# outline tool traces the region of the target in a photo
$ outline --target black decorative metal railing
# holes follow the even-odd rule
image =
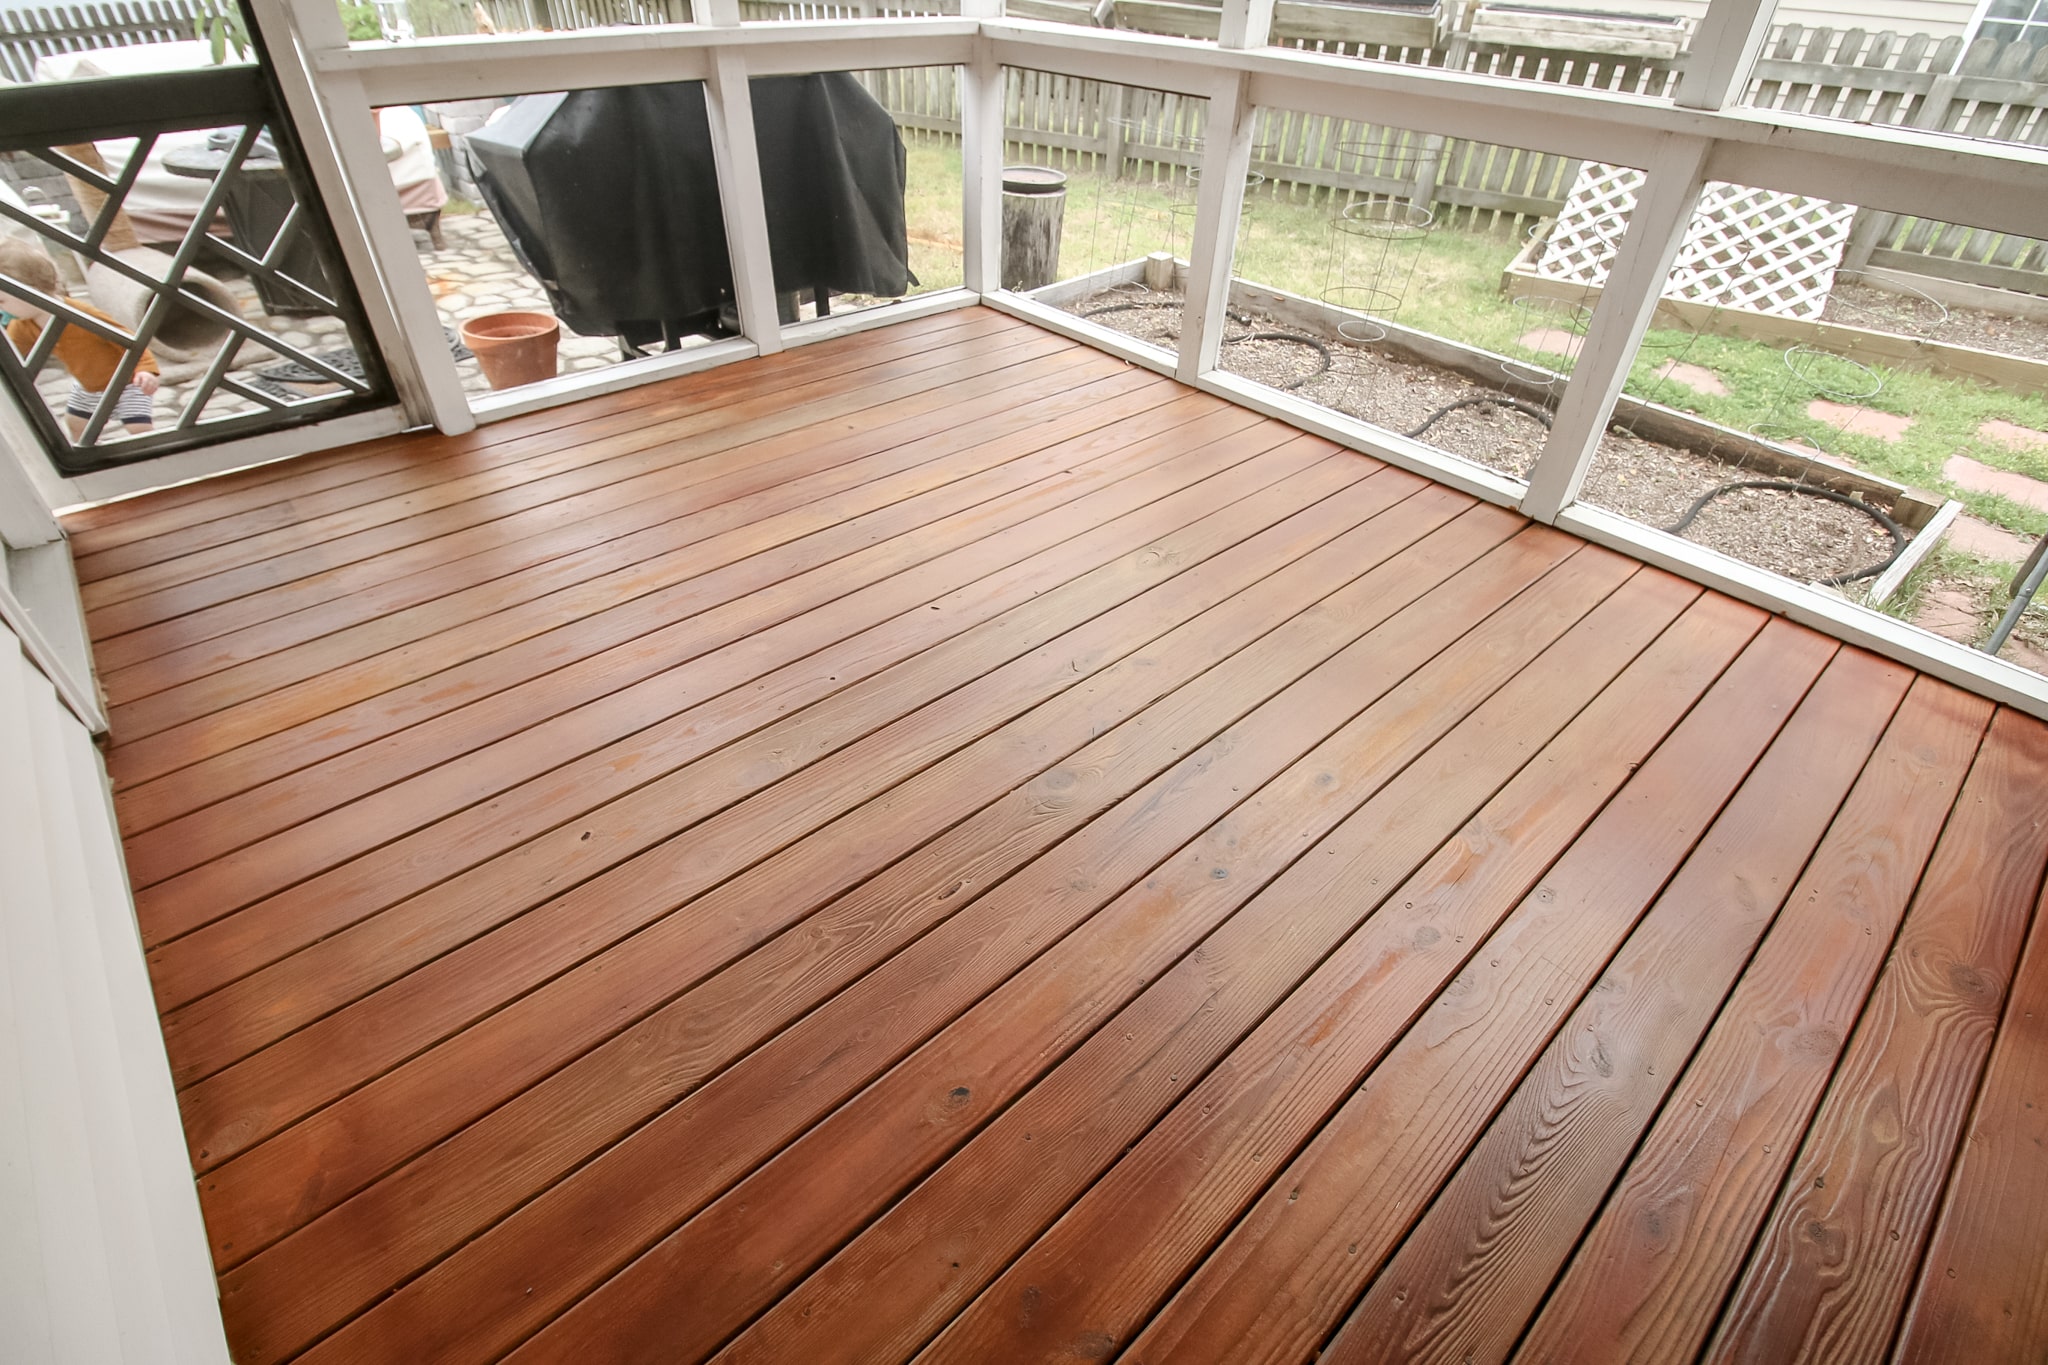
[[[73,474],[217,440],[391,403],[391,390],[317,194],[260,68],[239,67],[0,89],[0,148],[60,172],[70,203],[0,193],[0,311],[8,314],[0,372],[61,470]]]

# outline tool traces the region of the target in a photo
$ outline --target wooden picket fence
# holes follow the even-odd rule
[[[1785,24],[1775,28],[1752,75],[1747,102],[1756,107],[2048,146],[2048,51],[1980,39],[1966,51],[1960,38]],[[1425,137],[1294,112],[1266,111],[1255,166],[1273,193],[1297,197],[1334,191],[1410,193],[1437,205],[1439,213],[1483,228],[1559,211],[1576,175],[1576,161],[1501,146]],[[1443,0],[1435,11],[1278,0],[1273,41],[1296,49],[1659,96],[1672,92],[1684,57],[1561,50],[1491,40],[1481,0]],[[1006,94],[1007,136],[1023,155],[1065,167],[1158,178],[1184,173],[1197,157],[1203,102],[1038,72],[1012,72]],[[1847,262],[1887,267],[2048,294],[2048,247],[2038,241],[1872,212],[1859,218]],[[0,78],[29,80],[38,57],[58,52],[191,38],[197,16],[221,0],[109,0],[0,14]],[[477,0],[498,31],[634,25],[688,20],[690,0]],[[1013,15],[1206,38],[1216,36],[1219,5],[1178,0],[1119,0],[1099,10],[1090,0],[1009,0]],[[957,135],[960,112],[955,72],[939,70],[867,73],[865,79],[906,128],[927,135]],[[742,0],[742,17],[753,21],[957,13],[957,0]],[[413,20],[423,34],[472,30],[474,7],[463,0],[417,0]]]

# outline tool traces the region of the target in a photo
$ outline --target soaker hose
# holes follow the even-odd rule
[[[1735,480],[1712,488],[1695,500],[1681,517],[1661,529],[1672,534],[1681,534],[1712,501],[1726,494],[1747,489],[1783,492],[1826,499],[1856,510],[1880,525],[1891,539],[1894,548],[1883,560],[1864,568],[1819,580],[1824,585],[1839,586],[1880,575],[1898,559],[1907,546],[1907,537],[1902,527],[1884,512],[1860,500],[1834,490],[1783,480]]]

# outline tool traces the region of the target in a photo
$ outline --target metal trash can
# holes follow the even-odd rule
[[[1067,180],[1065,173],[1052,168],[1036,166],[1010,166],[1003,169],[1001,283],[1006,290],[1029,291],[1051,284],[1057,276]]]

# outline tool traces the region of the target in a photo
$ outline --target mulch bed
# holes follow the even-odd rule
[[[1544,390],[1503,376],[1497,385],[1372,349],[1324,341],[1332,361],[1325,371],[1323,352],[1301,342],[1251,339],[1254,332],[1294,330],[1265,318],[1237,316],[1221,353],[1224,370],[1396,432],[1411,433],[1442,408],[1463,398],[1516,396],[1543,406]],[[1688,539],[1746,562],[1803,581],[1817,581],[1877,564],[1892,552],[1890,536],[1868,517],[1832,501],[1786,492],[1741,489],[1714,500],[1684,532]],[[1585,501],[1659,528],[1671,525],[1707,490],[1746,476],[1740,467],[1610,428],[1580,494]],[[1515,477],[1525,477],[1548,435],[1540,420],[1514,407],[1492,404],[1457,410],[1435,421],[1418,440]],[[1149,343],[1169,348],[1177,343],[1181,313],[1177,296],[1137,296],[1108,292],[1075,302],[1067,310]]]
[[[1959,307],[1948,309],[1945,318],[1940,308],[1916,297],[1842,279],[1833,286],[1824,317],[1830,321],[2048,362],[2048,322]]]

